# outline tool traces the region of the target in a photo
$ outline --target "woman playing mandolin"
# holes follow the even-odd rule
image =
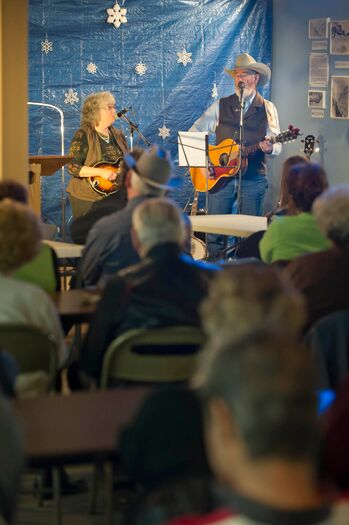
[[[112,126],[116,115],[115,100],[111,92],[102,92],[89,95],[85,100],[82,108],[81,123],[72,140],[69,153],[75,157],[67,166],[68,171],[72,176],[67,188],[74,218],[85,214],[96,200],[102,199],[111,193],[115,193],[123,183],[118,180],[118,167],[124,155],[127,151],[127,143],[123,133]]]

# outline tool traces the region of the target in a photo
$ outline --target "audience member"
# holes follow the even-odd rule
[[[118,175],[118,180],[121,188],[115,193],[112,194],[101,200],[95,201],[89,211],[83,215],[74,219],[70,227],[71,236],[74,242],[80,244],[85,244],[88,233],[96,222],[103,217],[122,210],[127,205],[127,195],[125,185],[126,174],[129,168],[125,163],[122,163]],[[141,148],[134,148],[132,151],[132,157],[137,161],[143,152]]]
[[[17,280],[12,275],[16,269],[37,255],[41,245],[41,226],[39,218],[25,205],[7,199],[0,202],[0,293],[1,297],[0,308],[0,323],[16,323],[34,326],[51,335],[57,343],[60,357],[63,358],[64,348],[63,334],[57,314],[53,304],[46,293],[34,284]]]
[[[208,296],[203,302],[200,309],[203,326],[210,340],[218,342],[227,339],[235,341],[249,334],[251,330],[266,328],[281,329],[297,337],[302,331],[305,320],[305,309],[304,300],[300,293],[290,285],[277,268],[256,263],[229,267],[218,273],[212,281],[210,285]]]
[[[270,223],[275,217],[287,214],[288,210],[288,195],[286,191],[285,184],[286,176],[291,168],[296,164],[307,163],[308,161],[304,156],[298,155],[288,157],[284,162],[283,161],[280,182],[280,189],[279,198],[276,209],[267,213],[266,216]],[[237,248],[236,255],[239,259],[243,259],[253,257],[257,259],[261,259],[259,244],[265,232],[264,230],[254,233],[240,242]]]
[[[283,162],[281,171],[279,200],[277,204],[277,209],[273,213],[273,215],[281,215],[287,213],[289,202],[289,197],[286,179],[291,168],[296,165],[305,164],[309,163],[308,159],[302,155],[294,155],[289,157]]]
[[[58,262],[56,254],[51,247],[41,242],[39,251],[37,255],[29,261],[19,267],[13,274],[14,277],[22,281],[30,282],[36,284],[47,292],[53,292],[60,289],[60,280],[58,270]],[[29,200],[27,187],[16,181],[0,181],[0,202],[4,199],[8,198],[27,205]]]
[[[10,525],[14,523],[17,500],[20,484],[20,480],[24,463],[23,448],[23,440],[19,426],[10,408],[10,405],[0,395],[0,495],[0,523],[5,525]]]
[[[148,198],[163,195],[166,189],[170,189],[175,180],[171,178],[172,168],[168,152],[160,147],[154,146],[143,153],[137,161],[131,153],[125,156],[124,161],[128,169],[125,182],[127,193],[128,203],[124,209],[101,219],[93,226],[88,235],[80,266],[81,281],[84,286],[96,285],[102,277],[109,277],[118,271],[139,261],[139,256],[131,241],[131,223],[133,210],[141,203]]]
[[[287,215],[275,218],[261,239],[259,246],[262,260],[267,263],[277,262],[286,263],[296,257],[305,253],[320,251],[329,247],[329,243],[320,230],[311,211],[313,202],[327,187],[327,180],[325,171],[318,165],[311,163],[304,163],[293,166],[286,175],[284,188],[288,199],[288,208]]]
[[[221,485],[220,497],[224,510],[217,511],[205,517],[189,516],[172,520],[172,524],[223,523],[227,525],[246,523],[253,524],[346,524],[349,517],[349,507],[347,503],[341,509],[341,514],[337,514],[337,507],[333,502],[333,495],[318,485],[317,468],[320,446],[319,428],[317,418],[316,397],[314,393],[310,363],[305,349],[277,332],[252,332],[237,344],[226,343],[218,347],[212,346],[202,355],[197,378],[205,411],[206,437],[209,460],[212,468]]]
[[[129,521],[134,524],[160,525],[172,517],[188,512],[206,512],[212,509],[210,486],[210,476],[205,451],[203,436],[203,424],[200,404],[195,394],[190,390],[183,388],[162,388],[147,399],[132,424],[123,431],[119,447],[121,463],[128,475],[141,486],[142,491],[137,501],[133,504]]]
[[[125,270],[109,281],[91,323],[81,350],[81,365],[86,373],[95,378],[99,377],[104,354],[111,341],[121,334],[133,328],[151,328],[163,326],[189,325],[200,326],[198,307],[207,292],[209,279],[218,267],[196,261],[182,251],[185,238],[185,229],[182,214],[174,203],[164,198],[157,199],[147,199],[135,209],[132,219],[132,240],[134,248],[143,261]]]
[[[284,271],[288,276],[296,288],[304,294],[308,306],[310,324],[322,317],[337,310],[349,309],[349,208],[349,184],[330,188],[316,199],[313,205],[313,214],[321,230],[329,240],[331,245],[328,249],[316,253],[303,255],[293,260]]]

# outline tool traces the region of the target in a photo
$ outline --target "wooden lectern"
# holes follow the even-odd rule
[[[40,176],[48,176],[52,175],[66,164],[73,158],[73,156],[67,155],[47,155],[43,156],[29,156],[29,201],[30,205],[38,215],[41,215],[41,193]],[[62,184],[63,186],[63,179]]]

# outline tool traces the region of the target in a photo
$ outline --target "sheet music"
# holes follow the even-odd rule
[[[206,138],[207,132],[187,131],[178,132],[178,154],[179,166],[190,167],[206,167],[206,162],[205,150],[206,148]]]

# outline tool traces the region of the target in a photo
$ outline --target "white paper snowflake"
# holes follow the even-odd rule
[[[190,57],[192,56],[192,53],[187,52],[185,48],[184,48],[182,52],[178,52],[177,55],[178,57],[177,62],[180,63],[182,63],[185,68],[190,61],[191,64],[192,60]]]
[[[163,137],[161,138],[165,139],[170,136],[170,129],[166,127],[165,123],[163,126],[164,127],[158,128],[159,131],[158,136]]]
[[[52,51],[53,51],[53,42],[49,41],[47,37],[46,37],[44,41],[41,42],[41,51],[47,54]]]
[[[219,98],[218,97],[218,91],[216,83],[215,84],[214,82],[213,87],[211,91],[211,97],[215,99]]]
[[[108,23],[113,24],[115,28],[119,28],[122,23],[127,23],[127,20],[126,15],[127,9],[125,8],[121,8],[118,3],[117,1],[113,7],[114,8],[109,8],[106,10],[108,15],[107,22]]]
[[[149,67],[145,64],[141,62],[137,64],[136,64],[135,68],[135,72],[140,76],[144,75],[146,72],[148,68]]]
[[[87,64],[86,69],[90,74],[95,74],[97,71],[97,67],[95,63],[91,62]]]
[[[78,93],[71,88],[65,94],[65,98],[64,103],[74,105],[75,102],[79,102]]]

